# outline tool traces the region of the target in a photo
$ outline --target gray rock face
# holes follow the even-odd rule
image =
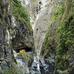
[[[12,63],[14,63],[11,61],[15,59],[11,57],[15,56],[13,54],[13,50],[15,50],[18,54],[22,49],[27,51],[25,52],[33,52],[34,50],[34,45],[33,36],[33,32],[31,27],[30,25],[28,29],[28,26],[24,23],[23,23],[20,21],[15,19],[15,16],[14,18],[10,12],[8,12],[10,8],[9,9],[10,0],[1,0],[0,3],[0,73],[3,69],[4,70],[8,69],[12,67]],[[17,68],[17,63],[16,66]],[[33,58],[32,56],[31,58]],[[31,60],[30,61],[31,63]]]
[[[41,74],[54,74],[54,63],[46,60],[45,59],[45,62],[43,58],[40,58],[39,61],[37,57],[35,62],[34,60],[30,69],[30,74],[38,74],[36,73]],[[39,64],[39,69],[38,67]]]
[[[19,50],[24,49],[27,51],[32,51],[33,49],[34,44],[33,43],[33,32],[31,30],[30,33],[28,28],[27,30],[27,27],[25,23],[24,24],[19,21],[20,22],[16,21],[14,22],[16,22],[16,26],[13,26],[12,24],[12,28],[10,28],[11,31],[10,32],[12,35],[12,45],[14,50],[18,52]]]
[[[5,69],[11,68],[11,55],[12,53],[11,53],[10,45],[7,44],[7,39],[6,39],[7,36],[6,36],[6,30],[7,28],[6,29],[7,25],[9,23],[8,20],[9,20],[9,17],[8,14],[6,13],[7,10],[6,9],[9,7],[6,4],[9,3],[3,0],[0,1],[0,71],[5,70]],[[4,9],[6,10],[4,11]],[[8,1],[8,0],[7,0]],[[6,8],[6,9],[5,8]]]

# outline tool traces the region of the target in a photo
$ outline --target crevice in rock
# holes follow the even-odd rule
[[[15,50],[18,54],[20,51],[25,52],[31,52],[32,50],[33,49],[29,47],[26,47],[24,48],[17,49]]]
[[[43,4],[42,3],[40,0],[39,4]]]

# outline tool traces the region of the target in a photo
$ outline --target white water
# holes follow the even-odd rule
[[[8,29],[7,30],[7,34],[9,35],[6,36],[7,42],[8,45],[10,41],[10,35]]]
[[[11,17],[13,27],[17,26],[16,25],[16,21],[14,16],[12,16],[12,19]]]

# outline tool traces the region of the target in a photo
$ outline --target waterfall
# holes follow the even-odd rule
[[[7,44],[9,44],[10,40],[10,36],[8,28],[7,31],[7,35],[8,33],[7,38]]]

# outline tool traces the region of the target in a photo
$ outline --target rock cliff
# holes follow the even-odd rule
[[[5,73],[9,74],[9,73],[5,71],[9,69],[14,69],[13,72],[13,73],[17,73],[14,71],[19,70],[18,74],[19,73],[26,73],[24,72],[29,71],[25,69],[27,71],[24,71],[24,65],[25,63],[25,66],[28,66],[26,67],[30,66],[31,63],[33,59],[33,54],[32,54],[34,51],[34,44],[33,37],[33,33],[32,29],[30,25],[30,21],[28,16],[27,9],[22,6],[21,4],[22,3],[16,0],[1,0],[0,3],[0,72],[4,72],[2,73],[5,74]],[[22,12],[21,9],[22,9],[26,10]],[[24,19],[22,16],[22,15],[26,17]],[[18,10],[18,6],[19,4],[19,8]],[[23,67],[21,70],[22,65]],[[16,8],[17,10],[14,9]],[[17,13],[20,12],[22,13]]]
[[[0,3],[0,74],[2,73],[5,74],[74,74],[74,25],[74,0],[1,0]]]

